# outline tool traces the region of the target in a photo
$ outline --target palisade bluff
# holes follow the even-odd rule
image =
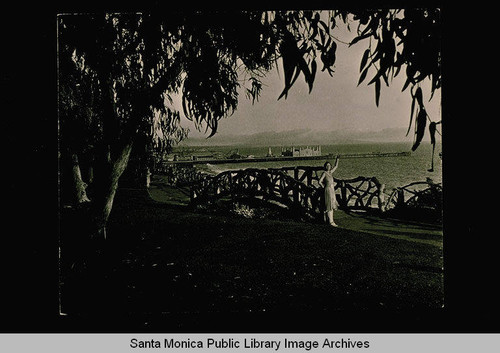
[[[153,339],[147,340],[140,340],[133,337],[130,341],[130,348],[163,348],[170,349],[174,348],[181,349],[185,348],[190,349],[198,348],[227,349],[272,349],[277,351],[281,348],[288,349],[303,349],[307,351],[317,348],[369,348],[370,344],[369,341],[360,341],[342,338],[339,340],[332,340],[328,338],[324,338],[321,342],[317,340],[296,340],[285,338],[282,340],[264,340],[253,338],[244,338],[243,341],[233,338],[208,338],[204,340],[166,338],[162,341]]]

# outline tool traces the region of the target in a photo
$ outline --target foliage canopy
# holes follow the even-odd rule
[[[331,31],[343,23],[356,30],[356,36],[349,45],[365,42],[367,46],[360,63],[359,85],[366,80],[375,89],[375,104],[379,104],[381,85],[388,84],[402,71],[407,77],[402,90],[409,88],[412,100],[408,133],[413,123],[415,127],[415,150],[423,137],[428,117],[426,113],[420,83],[424,80],[430,80],[432,93],[441,88],[440,9],[412,9],[396,10],[384,9],[357,11],[274,11],[162,12],[142,14],[64,15],[59,16],[59,54],[60,120],[64,145],[81,150],[84,145],[100,146],[112,153],[117,141],[140,137],[162,150],[169,150],[174,143],[186,137],[188,132],[180,126],[180,112],[173,108],[173,95],[181,95],[183,115],[194,121],[198,128],[204,127],[212,136],[217,130],[219,120],[231,114],[237,108],[239,87],[243,84],[247,96],[255,101],[262,90],[261,78],[281,60],[284,73],[284,87],[278,99],[285,97],[301,75],[311,91],[319,67],[333,76],[337,43]],[[82,137],[73,139],[77,130]],[[241,84],[240,77],[246,77]]]

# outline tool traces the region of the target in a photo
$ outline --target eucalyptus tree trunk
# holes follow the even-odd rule
[[[83,181],[81,173],[80,166],[77,154],[75,153],[71,155],[72,163],[72,174],[74,186],[76,204],[80,204],[86,202],[90,202],[90,201],[86,193],[86,189],[88,185]]]
[[[114,200],[118,187],[118,183],[120,178],[127,166],[132,148],[133,142],[129,141],[121,148],[113,159],[109,155],[104,167],[99,174],[94,177],[94,182],[96,185],[97,191],[93,204],[91,214],[91,221],[93,229],[91,236],[106,239],[106,227],[112,208]]]

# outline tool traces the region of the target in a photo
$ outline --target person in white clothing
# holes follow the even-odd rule
[[[334,179],[332,174],[338,167],[339,158],[337,155],[333,168],[330,162],[326,162],[324,165],[325,170],[321,176],[319,180],[319,185],[324,188],[325,204],[325,222],[333,226],[337,227],[338,225],[334,222],[333,215],[333,211],[338,209],[335,192],[335,184]]]

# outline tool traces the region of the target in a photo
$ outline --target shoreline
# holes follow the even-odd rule
[[[371,158],[394,157],[406,157],[412,154],[406,150],[401,152],[379,152],[363,153],[341,154],[316,155],[310,156],[279,156],[259,157],[231,159],[225,159],[221,158],[211,159],[202,158],[198,159],[194,155],[192,160],[164,161],[163,164],[168,165],[183,165],[206,164],[222,164],[245,163],[254,163],[277,162],[303,161],[310,160],[319,160],[330,159],[338,157],[343,159],[356,158]]]

